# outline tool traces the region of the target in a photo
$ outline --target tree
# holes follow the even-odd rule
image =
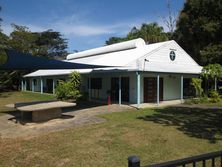
[[[123,42],[124,40],[124,38],[118,37],[110,37],[106,42],[107,45],[115,44],[116,43]]]
[[[167,16],[163,16],[162,19],[164,24],[167,26],[168,30],[167,34],[169,39],[173,39],[174,32],[176,27],[176,20],[177,22],[176,14],[173,12],[172,7],[172,2],[171,0],[167,0],[167,4],[168,14]]]
[[[168,16],[167,17],[163,17],[163,20],[168,29],[171,34],[173,34],[174,31],[176,26],[176,20],[175,13],[174,15],[172,11],[171,0],[167,0],[167,1]]]
[[[191,85],[195,88],[197,95],[201,97],[203,92],[202,85],[201,87],[202,79],[198,78],[192,78],[191,83]]]
[[[221,45],[222,40],[221,36],[222,36],[222,0],[187,0],[184,5],[183,9],[180,13],[179,18],[177,22],[177,27],[175,33],[175,37],[177,42],[200,64],[205,65],[209,62],[203,59],[207,58],[205,56],[206,48],[208,52],[207,55],[212,54],[210,55],[214,56],[215,47],[216,46]],[[219,60],[217,58],[213,58],[211,63],[218,63],[222,64],[222,61],[215,62]],[[210,49],[212,46],[214,48]]]
[[[24,26],[20,26],[15,24],[12,24],[13,29],[14,29],[12,33],[10,34],[9,39],[9,44],[8,44],[11,49],[24,53],[29,53],[33,55],[36,55],[38,48],[36,44],[37,36],[36,34],[31,32],[28,27]]]
[[[63,57],[67,54],[66,47],[67,49],[67,43],[66,39],[63,39],[61,34],[52,30],[48,30],[43,32],[31,32],[28,27],[24,26],[20,26],[15,24],[11,24],[14,29],[8,38],[5,34],[4,34],[0,32],[0,49],[4,49],[7,48],[15,50],[24,53],[29,53],[35,56],[43,56],[49,58],[58,58],[56,59]],[[0,74],[0,89],[18,89],[21,77],[28,71],[1,71]]]
[[[201,72],[202,77],[206,80],[206,86],[208,89],[208,84],[209,86],[208,82],[209,82],[213,83],[214,81],[214,84],[210,84],[211,85],[214,85],[214,88],[216,92],[217,90],[217,82],[218,78],[221,78],[222,76],[222,66],[219,64],[210,64],[206,66],[202,69],[202,74]],[[211,87],[210,89],[213,89],[212,86]],[[204,90],[207,91],[208,93],[208,90]]]
[[[35,43],[38,48],[38,52],[35,54],[51,58],[59,57],[63,57],[62,58],[67,55],[67,50],[66,52],[67,46],[67,40],[63,38],[60,32],[56,32],[50,29],[51,30],[43,31],[45,32],[34,33],[37,35],[37,39],[36,39]]]
[[[152,43],[164,41],[168,40],[168,37],[166,32],[165,34],[163,27],[157,25],[159,24],[155,23],[148,23],[150,24],[143,23],[140,29],[133,27],[129,33],[128,33],[126,37],[120,38],[122,37],[113,37],[109,38],[106,42],[107,45],[115,43],[121,42],[138,38],[141,38],[145,40],[145,42],[150,43]]]
[[[62,36],[60,32],[52,31],[54,30],[49,30],[41,32],[31,32],[28,27],[16,25],[17,24],[12,24],[14,30],[10,35],[9,45],[12,49],[25,53],[31,53],[32,55],[48,57],[49,58],[55,58],[60,56],[63,57],[68,54],[66,50],[67,48],[67,43],[66,39],[62,38]]]
[[[157,25],[159,24],[155,23],[151,23],[149,24],[142,24],[141,28],[138,33],[138,37],[142,38],[146,41],[144,42],[150,43],[154,43],[168,40],[167,34],[164,31],[163,27]]]
[[[203,48],[204,49],[200,51],[200,54],[202,58],[202,62],[205,64],[209,64],[218,63],[222,64],[222,43],[218,43],[220,44],[210,44],[207,46]]]

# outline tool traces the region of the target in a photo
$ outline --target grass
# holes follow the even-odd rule
[[[108,113],[110,114],[100,115],[108,121],[99,124],[80,126],[62,131],[34,137],[15,139],[0,139],[0,166],[85,166],[117,166],[127,166],[127,157],[130,155],[138,155],[142,161],[142,165],[176,159],[222,149],[222,110],[206,110],[178,108],[163,108],[161,109],[145,109],[138,111],[129,111],[118,113]]]
[[[7,111],[14,110],[9,108],[5,107],[5,105],[18,102],[23,102],[39,100],[51,100],[56,98],[52,95],[48,94],[44,94],[28,92],[3,92],[5,93],[0,93],[0,114]]]

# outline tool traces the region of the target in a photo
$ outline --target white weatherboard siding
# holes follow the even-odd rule
[[[145,71],[162,72],[181,73],[199,74],[201,71],[202,67],[197,64],[178,44],[174,41],[169,41],[169,42],[163,45],[156,50],[156,51],[146,55],[140,58],[139,61],[141,65],[141,70]],[[171,60],[169,55],[170,51],[174,51],[176,55],[176,57],[174,61]],[[147,61],[144,63],[145,58]]]

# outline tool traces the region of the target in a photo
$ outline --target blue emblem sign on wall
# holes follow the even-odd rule
[[[171,60],[174,61],[176,57],[176,55],[174,51],[171,51],[169,55]]]

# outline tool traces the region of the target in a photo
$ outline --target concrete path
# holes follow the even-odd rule
[[[24,125],[18,122],[18,119],[14,119],[19,116],[18,113],[15,116],[10,114],[5,114],[0,116],[0,137],[3,138],[32,137],[51,132],[59,131],[62,130],[76,126],[87,124],[91,124],[100,123],[106,121],[105,119],[98,117],[97,116],[97,115],[107,113],[115,112],[119,112],[123,111],[127,109],[131,109],[133,108],[125,105],[120,106],[116,104],[110,105],[111,106],[104,105],[96,106],[86,104],[80,107],[75,107],[71,109],[66,109],[64,113],[63,114],[62,118],[50,120],[50,121],[39,123],[27,123]],[[84,108],[84,107],[88,107],[89,108]]]
[[[142,103],[140,104],[140,108],[150,108],[165,107],[169,106],[180,105],[181,104],[181,100],[171,100],[167,101],[161,101],[158,106],[157,103]],[[135,108],[137,107],[137,104],[131,104],[133,105],[129,105]]]

